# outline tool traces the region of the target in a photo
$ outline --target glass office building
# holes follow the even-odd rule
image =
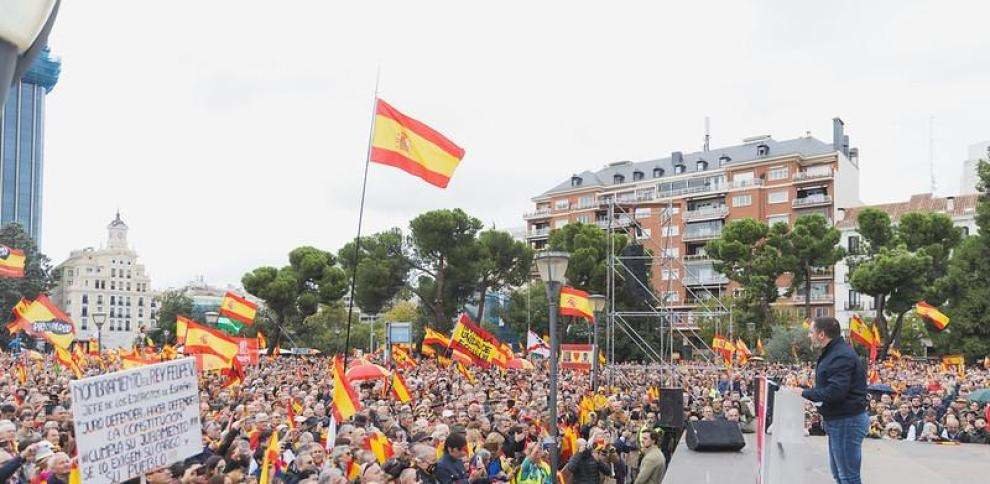
[[[60,73],[61,61],[51,55],[50,50],[46,48],[21,79],[12,86],[0,116],[0,224],[20,223],[40,247],[43,178],[45,95],[54,88]]]

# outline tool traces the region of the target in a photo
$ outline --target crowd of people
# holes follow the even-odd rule
[[[539,362],[533,370],[473,369],[473,380],[434,359],[420,359],[413,368],[399,369],[413,398],[403,403],[390,394],[388,378],[353,383],[363,408],[348,422],[332,423],[332,365],[329,357],[263,357],[259,366],[249,367],[241,384],[225,387],[225,376],[211,373],[200,376],[203,451],[198,455],[144,475],[148,483],[225,483],[258,482],[267,443],[274,432],[280,447],[274,483],[463,483],[508,482],[539,484],[550,482],[547,370]],[[741,368],[683,365],[671,367],[625,364],[614,367],[597,394],[592,394],[587,372],[565,370],[560,377],[559,425],[571,438],[562,455],[561,476],[569,482],[661,483],[669,460],[658,447],[663,437],[656,388],[683,387],[685,419],[737,421],[744,432],[755,432],[754,378],[761,373],[785,385],[808,386],[813,377],[812,365],[749,365]],[[49,359],[31,360],[22,355],[1,354],[0,365],[0,483],[67,483],[76,449],[68,385],[71,374]],[[947,441],[974,444],[988,444],[987,406],[966,399],[974,390],[990,387],[990,372],[981,368],[968,368],[965,374],[945,373],[937,365],[904,361],[881,366],[879,376],[892,390],[870,393],[871,437],[924,442]],[[824,434],[813,405],[808,404],[806,426],[809,436]],[[86,366],[87,375],[120,369],[120,363],[105,357],[103,362]],[[389,452],[375,451],[368,442],[374,437],[389,443]]]

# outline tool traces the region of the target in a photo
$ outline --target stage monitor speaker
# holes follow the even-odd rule
[[[684,410],[683,389],[679,388],[661,388],[659,403],[660,408],[659,419],[659,426],[680,429],[684,427]]]
[[[739,451],[746,445],[738,423],[721,420],[714,421],[701,421],[689,422],[687,427],[685,440],[688,448],[695,451],[710,452],[722,452]]]

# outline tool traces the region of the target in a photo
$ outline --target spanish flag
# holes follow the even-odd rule
[[[370,161],[399,168],[435,186],[446,188],[454,171],[465,154],[464,150],[445,137],[428,126],[401,113],[383,100],[378,99],[374,124]]]
[[[450,345],[450,337],[428,327],[424,327],[424,333],[423,346],[431,345],[445,348]]]
[[[0,277],[15,278],[23,278],[25,267],[25,253],[21,250],[11,248],[5,245],[0,244]]]
[[[738,356],[739,363],[743,365],[747,364],[749,359],[752,355],[752,354],[748,347],[741,338],[737,339],[736,346],[736,352]]]
[[[15,366],[15,374],[20,385],[24,385],[28,378],[26,367],[22,362],[17,362]]]
[[[756,346],[756,350],[758,355],[761,356],[765,356],[765,350],[761,338],[758,338]]]
[[[257,332],[257,336],[258,348],[261,349],[267,349],[267,340],[262,332],[260,330]]]
[[[21,328],[28,328],[28,333],[34,335],[40,335],[53,344],[53,346],[59,346],[66,350],[75,338],[75,327],[70,318],[59,309],[44,295],[40,295],[21,312],[22,319]]]
[[[350,385],[350,383],[346,376],[342,357],[338,355],[334,358],[333,367],[333,411],[334,417],[337,421],[342,423],[348,420],[362,408],[359,398]]]
[[[854,314],[850,319],[849,326],[849,334],[851,339],[868,349],[875,347],[877,343],[874,339],[874,332],[858,315]]]
[[[348,461],[346,473],[346,478],[349,482],[353,482],[358,480],[360,476],[360,465],[352,458]]]
[[[239,345],[233,338],[221,332],[188,320],[186,322],[187,330],[185,336],[185,354],[201,354],[205,356],[214,356],[223,362],[221,369],[229,367],[231,360],[235,358],[238,353]]]
[[[83,373],[81,369],[74,359],[69,351],[59,346],[54,345],[56,359],[59,364],[73,373],[77,379],[81,379],[83,377]]]
[[[190,319],[179,314],[176,318],[176,345],[184,345],[186,341],[186,336],[188,331],[189,323],[195,323]]]
[[[259,484],[271,484],[275,482],[280,470],[280,447],[278,439],[277,432],[273,432],[270,438],[264,453],[260,476],[258,480]]]
[[[242,365],[237,358],[233,358],[231,361],[230,367],[221,371],[226,378],[223,384],[223,388],[228,388],[233,386],[242,384],[245,377],[245,373]]]
[[[248,325],[252,325],[254,321],[257,311],[257,305],[246,299],[231,292],[227,292],[222,301],[219,314],[224,317],[241,322]]]
[[[561,437],[561,448],[560,452],[562,461],[568,461],[578,450],[578,440],[577,433],[573,425],[565,425],[562,430]]]
[[[403,378],[400,376],[398,372],[393,372],[391,388],[392,393],[400,403],[406,403],[411,401],[411,396],[408,388]]]
[[[465,366],[459,362],[456,364],[456,368],[459,374],[466,379],[469,383],[473,384],[477,384],[477,380],[471,371]]]
[[[379,464],[383,464],[394,455],[394,452],[392,444],[388,438],[379,431],[375,431],[366,436],[364,443],[364,448],[372,452]]]
[[[392,345],[392,356],[395,363],[399,368],[407,369],[416,367],[416,363],[405,349],[398,345]]]
[[[659,389],[654,386],[652,386],[647,389],[647,395],[649,399],[651,402],[659,400],[660,396],[660,394]]]
[[[563,315],[585,318],[594,321],[594,311],[587,292],[570,287],[565,286],[560,289],[560,314]]]
[[[928,321],[939,331],[944,330],[948,325],[951,319],[936,308],[923,301],[920,301],[916,304],[915,309],[916,313],[923,318]]]

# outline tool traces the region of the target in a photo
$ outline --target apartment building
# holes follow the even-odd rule
[[[858,150],[851,147],[841,119],[833,118],[832,142],[825,142],[808,135],[779,142],[768,135],[745,138],[741,144],[691,153],[676,151],[666,158],[638,162],[624,161],[612,163],[598,170],[576,173],[558,185],[533,198],[534,210],[523,215],[527,225],[527,239],[536,250],[545,247],[551,231],[576,222],[595,224],[602,228],[627,232],[647,249],[664,257],[665,261],[655,258],[651,270],[651,281],[656,291],[672,309],[689,313],[705,303],[703,299],[725,295],[733,289],[726,278],[715,270],[704,249],[707,242],[720,236],[724,225],[732,220],[748,217],[771,223],[792,223],[801,215],[819,213],[835,221],[837,207],[860,206]],[[831,268],[822,268],[812,285],[812,301],[817,315],[834,314],[835,287]],[[805,296],[801,293],[779,304],[798,304]],[[614,200],[613,217],[609,219],[609,208]],[[787,286],[788,280],[781,280],[778,285]]]

